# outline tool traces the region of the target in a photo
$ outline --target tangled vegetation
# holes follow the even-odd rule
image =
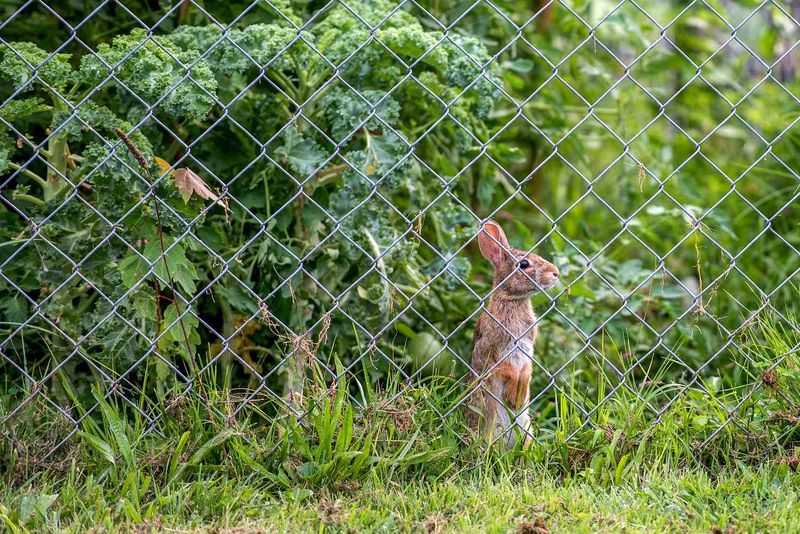
[[[790,60],[796,25],[771,4],[745,20],[755,5],[712,2],[723,16],[744,25],[732,42],[729,27],[707,5],[660,2],[644,15],[632,3],[586,2],[569,9],[557,2],[517,33],[531,14],[529,3],[497,2],[504,14],[483,3],[465,13],[462,2],[420,2],[424,10],[383,0],[354,0],[322,9],[324,2],[223,3],[172,10],[155,2],[114,3],[82,24],[75,35],[42,6],[28,8],[2,29],[0,106],[0,333],[0,416],[36,407],[53,418],[51,429],[66,438],[72,430],[58,411],[80,418],[113,388],[132,401],[128,415],[161,413],[197,382],[205,398],[222,391],[263,421],[301,406],[308,384],[327,383],[340,361],[357,408],[371,405],[363,390],[429,381],[442,389],[425,401],[456,426],[476,309],[491,287],[490,271],[471,243],[480,220],[491,215],[503,221],[514,244],[552,258],[562,271],[563,286],[534,300],[543,321],[537,360],[545,371],[534,373],[534,418],[542,440],[578,437],[595,443],[605,434],[645,444],[652,420],[671,421],[688,450],[718,437],[747,456],[764,444],[772,451],[792,448],[797,439],[796,343],[796,276],[800,263],[796,172],[800,162],[796,68]],[[65,21],[83,20],[83,2],[73,0],[58,8]],[[42,390],[54,404],[20,403]],[[155,26],[151,36],[136,19]]]

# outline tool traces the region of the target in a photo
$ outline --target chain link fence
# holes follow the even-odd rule
[[[609,412],[636,406],[635,431],[648,433],[679,407],[691,406],[692,447],[699,450],[735,426],[753,433],[752,403],[787,395],[769,384],[798,347],[792,309],[800,261],[797,221],[797,87],[798,2],[662,2],[441,2],[391,1],[270,2],[224,6],[206,2],[99,2],[88,5],[33,0],[6,8],[0,30],[3,75],[0,215],[6,227],[0,257],[4,436],[16,444],[13,428],[35,409],[50,414],[48,456],[67,443],[98,410],[100,399],[115,399],[156,433],[170,406],[170,392],[195,393],[220,418],[251,417],[254,407],[269,420],[286,418],[303,425],[314,387],[348,382],[352,402],[365,409],[373,388],[390,407],[414,390],[440,384],[420,402],[449,426],[492,370],[470,369],[472,329],[493,293],[491,268],[474,243],[485,220],[501,221],[512,244],[553,261],[562,272],[560,285],[533,296],[540,334],[531,360],[530,437],[538,443],[608,428]],[[765,352],[765,320],[785,333],[780,350]],[[29,28],[43,28],[43,42],[24,37]],[[220,391],[228,392],[225,406],[210,401]]]

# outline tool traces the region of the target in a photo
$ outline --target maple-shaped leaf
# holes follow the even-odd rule
[[[123,284],[129,288],[136,286],[142,279],[147,277],[151,271],[160,277],[162,286],[171,279],[175,282],[176,286],[184,290],[188,295],[193,295],[196,290],[196,282],[199,278],[195,266],[186,255],[186,245],[182,242],[173,245],[175,238],[168,236],[164,236],[164,243],[167,250],[166,254],[162,253],[161,245],[158,238],[151,239],[144,248],[142,252],[143,259],[139,254],[131,254],[121,260],[119,264],[119,268]]]
[[[188,203],[192,195],[195,194],[204,199],[212,200],[227,210],[227,202],[212,191],[201,177],[188,168],[179,168],[172,170],[172,166],[165,160],[155,156],[155,161],[162,174],[171,174],[184,202]]]
[[[188,168],[179,168],[174,170],[172,174],[177,188],[180,192],[184,202],[188,202],[192,195],[195,194],[202,198],[214,201],[224,206],[218,195],[212,191],[201,177]]]

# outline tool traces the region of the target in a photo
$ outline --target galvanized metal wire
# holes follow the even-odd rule
[[[567,166],[586,186],[571,208],[588,199],[598,202],[619,220],[620,230],[593,254],[581,254],[586,268],[574,281],[593,276],[610,287],[622,305],[603,319],[593,330],[585,330],[557,305],[557,300],[571,289],[565,286],[537,311],[542,324],[556,317],[568,325],[581,337],[582,348],[567,358],[558,369],[550,369],[533,358],[534,373],[546,377],[546,386],[532,392],[527,410],[542,398],[556,392],[569,400],[580,413],[582,424],[571,431],[568,440],[592,423],[593,414],[623,389],[648,406],[656,425],[682,393],[694,389],[714,398],[699,379],[702,372],[713,367],[719,355],[736,346],[749,321],[767,308],[787,323],[791,323],[782,310],[772,306],[769,300],[800,272],[799,268],[768,293],[759,289],[761,305],[739,327],[732,330],[711,314],[704,315],[720,332],[723,343],[697,367],[682,361],[681,354],[664,341],[678,323],[694,314],[714,290],[715,285],[734,271],[754,287],[759,287],[736,263],[763,234],[776,238],[794,253],[800,255],[795,246],[773,229],[772,223],[783,210],[769,216],[736,188],[741,179],[769,155],[790,175],[800,182],[800,176],[771,150],[776,141],[800,121],[800,114],[773,140],[766,139],[741,111],[748,99],[765,82],[780,88],[799,105],[800,99],[776,75],[776,64],[797,51],[800,39],[773,61],[763,59],[739,35],[742,28],[764,6],[778,9],[798,29],[795,13],[773,0],[764,0],[736,24],[705,0],[690,1],[666,24],[649,14],[647,1],[622,0],[595,22],[586,20],[574,9],[572,1],[552,0],[533,7],[524,23],[518,24],[504,10],[500,2],[477,0],[449,23],[442,22],[415,0],[401,0],[374,25],[349,7],[346,0],[332,0],[301,24],[286,17],[286,23],[296,32],[292,40],[264,65],[255,59],[227,33],[261,3],[280,14],[280,8],[268,0],[256,0],[230,22],[220,22],[199,2],[189,2],[221,31],[220,38],[190,64],[184,64],[154,38],[162,24],[186,3],[178,0],[154,24],[147,24],[120,0],[102,0],[82,20],[64,20],[52,0],[29,0],[20,5],[16,13],[0,23],[0,37],[4,28],[23,15],[32,5],[45,10],[69,31],[70,36],[40,65],[30,64],[21,54],[18,56],[34,74],[2,104],[18,99],[34,82],[47,85],[39,75],[41,68],[67,46],[82,46],[108,69],[108,75],[96,89],[72,105],[55,87],[46,86],[69,106],[70,117],[42,139],[27,139],[14,125],[0,116],[0,124],[33,150],[33,155],[16,170],[1,178],[0,191],[10,187],[33,164],[46,166],[70,187],[61,205],[41,220],[34,220],[2,194],[0,200],[5,207],[28,222],[27,242],[0,264],[0,279],[28,301],[33,313],[0,341],[0,359],[26,382],[20,385],[31,392],[1,419],[2,427],[18,416],[25,406],[40,399],[64,418],[70,429],[50,452],[57,450],[80,430],[83,419],[90,417],[99,409],[97,402],[80,415],[62,407],[40,385],[52,380],[69,362],[82,361],[104,380],[104,397],[115,395],[147,421],[148,432],[157,431],[163,413],[148,413],[140,408],[138,399],[129,397],[122,389],[131,373],[149,358],[159,358],[189,389],[196,389],[200,377],[227,354],[256,379],[258,385],[247,393],[231,413],[236,416],[259,396],[267,395],[289,413],[293,413],[300,425],[308,414],[269,387],[268,379],[303,349],[296,345],[272,368],[260,372],[235,350],[232,343],[250,323],[265,320],[265,312],[276,329],[296,339],[309,339],[335,312],[347,318],[368,347],[342,370],[336,370],[316,354],[311,356],[333,382],[347,377],[366,358],[377,355],[388,361],[410,389],[420,379],[420,370],[411,372],[394,361],[376,342],[387,334],[404,315],[424,324],[443,344],[439,353],[448,352],[469,367],[470,354],[457,354],[451,342],[463,336],[481,313],[487,313],[486,304],[492,293],[479,294],[450,267],[453,257],[474,245],[481,222],[486,219],[472,212],[470,206],[453,193],[451,186],[482,158],[506,172],[487,148],[517,121],[522,121],[548,144],[545,158],[520,181],[506,202],[494,207],[490,217],[496,216],[515,198],[521,198],[536,207],[537,201],[529,197],[522,186],[552,160]],[[161,210],[182,225],[182,233],[167,247],[167,253],[185,238],[193,236],[197,225],[215,207],[209,204],[194,218],[188,219],[155,193],[161,183],[168,179],[168,172],[156,177],[152,183],[123,157],[128,150],[123,141],[111,142],[96,133],[96,140],[108,150],[102,164],[112,160],[140,178],[148,192],[119,220],[110,219],[78,193],[83,185],[91,181],[95,168],[74,182],[50,164],[40,151],[73,120],[89,131],[93,128],[77,113],[107,82],[120,86],[149,111],[127,132],[128,136],[146,124],[155,124],[181,142],[183,161],[191,157],[193,148],[206,139],[222,120],[237,126],[260,151],[259,158],[280,170],[284,178],[296,187],[296,193],[264,220],[254,213],[229,190],[258,159],[231,178],[224,181],[198,159],[198,171],[220,188],[221,194],[232,206],[259,222],[261,229],[227,259],[200,239],[194,239],[209,257],[214,258],[219,270],[195,295],[181,296],[181,314],[154,337],[145,332],[119,311],[119,307],[134,292],[133,288],[114,300],[80,270],[91,254],[117,240],[150,266],[143,279],[153,277],[168,285],[150,260],[119,234],[121,221],[144,205],[155,202]],[[418,218],[410,218],[378,189],[382,179],[367,176],[357,164],[347,160],[345,142],[332,139],[328,133],[314,123],[314,117],[305,112],[309,103],[337,83],[358,96],[369,109],[369,115],[353,128],[354,132],[373,120],[399,139],[406,139],[377,110],[405,82],[414,81],[442,108],[441,116],[413,141],[405,141],[406,152],[385,175],[410,159],[441,182],[441,194],[419,211],[419,218],[442,198],[457,204],[474,215],[476,232],[453,255],[443,255],[418,229]],[[229,102],[223,102],[196,83],[223,113],[205,132],[186,144],[155,114],[157,109],[183,82],[192,81],[192,69],[221,45],[231,46],[248,58],[262,73]],[[367,269],[339,294],[332,293],[321,283],[316,284],[333,305],[304,332],[295,332],[275,315],[268,314],[265,303],[284,289],[297,274],[317,281],[305,265],[329,240],[342,239],[373,261]],[[729,114],[701,139],[695,139],[666,110],[680,92],[663,101],[636,78],[633,67],[656,47],[669,45],[696,68],[683,87],[702,80],[731,108]],[[376,331],[360,323],[339,301],[370,276],[377,276],[401,295],[404,291],[378,267],[398,243],[410,237],[427,246],[441,260],[442,268],[411,296],[406,294],[407,305]],[[584,408],[557,380],[585,351],[602,358],[601,351],[592,342],[610,322],[624,314],[635,317],[657,342],[625,370],[607,362],[617,382],[592,409]],[[148,43],[155,44],[185,69],[185,75],[156,102],[146,102],[117,75],[120,67]],[[147,38],[115,64],[110,64],[79,37],[80,29],[112,3],[145,30]],[[77,280],[92,287],[110,307],[108,315],[80,337],[74,339],[41,309],[56,295]],[[293,120],[288,122],[268,140],[261,142],[228,111],[258,83],[267,84],[297,109]],[[331,75],[305,101],[296,101],[277,85],[264,72],[292,47],[301,44],[317,54],[330,68]],[[40,229],[67,207],[77,205],[97,216],[109,228],[106,237],[90,253],[77,262],[61,250],[59,242],[52,242]],[[73,271],[57,288],[38,301],[30,296],[6,273],[26,248],[42,244],[51,247]],[[505,124],[484,141],[473,134],[451,111],[451,106],[479,83],[489,82],[515,109]],[[762,157],[752,162],[739,176],[730,177],[703,151],[703,144],[730,119],[737,118],[767,148]],[[461,92],[448,102],[435,93],[413,72],[440,44],[447,43],[463,52],[480,72],[475,79],[461,87]],[[108,321],[115,321],[145,339],[150,348],[117,376],[111,376],[84,351],[83,342],[94,334]],[[414,151],[421,140],[446,120],[460,127],[470,135],[478,153],[452,177],[442,177]],[[410,64],[382,42],[377,30],[398,11],[412,8],[428,17],[441,33],[441,39]],[[346,213],[337,216],[304,189],[315,174],[339,159],[367,183],[373,183],[370,193]],[[300,179],[272,157],[268,148],[300,120],[309,126],[334,149],[306,179]],[[668,34],[674,24],[692,8],[699,5],[713,12],[730,32],[716,52],[699,64],[681,50]],[[159,342],[173,326],[192,316],[223,348],[192,374],[181,369],[159,352]],[[449,333],[443,332],[414,307],[414,301],[443,276],[453,277],[479,304]],[[334,6],[345,9],[369,31],[369,37],[338,64],[333,63],[310,40],[306,31]],[[686,286],[680,278],[670,271],[665,259],[698,234],[722,251],[730,267],[698,291]],[[406,71],[395,85],[374,103],[340,75],[347,64],[368,46],[378,46]],[[730,191],[701,213],[687,207],[665,187],[692,158],[699,157],[729,181]],[[267,230],[270,221],[299,200],[319,211],[331,222],[332,232],[301,256]],[[558,82],[570,90],[587,110],[586,115],[557,138],[552,138],[522,111],[548,84]],[[267,294],[258,294],[231,269],[249,245],[266,241],[292,259],[297,268]],[[696,150],[667,176],[650,169],[630,148],[655,122],[666,121],[673,130],[692,140]],[[492,65],[514,46],[529,46],[553,72],[536,91],[519,101],[497,79],[487,75]],[[486,64],[480,64],[453,38],[459,23],[479,7],[490,10],[512,27],[515,36],[497,50]],[[236,282],[259,309],[226,336],[195,310],[200,295],[207,294],[223,278]],[[704,69],[731,42],[746,50],[766,73],[736,101],[731,100],[706,78]],[[560,70],[587,43],[610,55],[623,72],[595,101],[585,99]],[[657,267],[630,291],[621,293],[596,266],[595,261],[623,235],[656,259]],[[658,185],[652,196],[629,214],[621,214],[593,188],[619,161],[633,160],[644,175]],[[662,406],[652,406],[631,383],[631,372],[637,365],[659,351],[691,371],[678,392]],[[686,233],[669,251],[660,254],[630,229],[630,223],[656,200],[669,198],[691,224]],[[661,276],[682,287],[693,300],[667,328],[655,329],[629,305],[630,296]],[[598,103],[624,83],[632,83],[658,106],[658,112],[633,135],[621,136],[597,111]],[[620,153],[597,176],[587,176],[559,150],[568,137],[589,121],[597,124],[621,147]],[[8,350],[14,339],[40,321],[59,334],[68,344],[68,355],[38,379]],[[715,208],[734,196],[764,221],[764,227],[737,253],[731,253],[707,231],[705,220]],[[376,255],[341,229],[342,223],[371,200],[380,200],[391,213],[405,223],[406,229]],[[588,35],[574,49],[553,61],[523,34],[546,10],[554,6],[567,11]],[[658,36],[633,58],[619,58],[596,34],[621,8],[634,9],[658,30]],[[463,379],[465,390],[459,401],[443,411],[435,406],[429,405],[441,418],[444,425],[467,402],[472,389],[494,369],[472,370]],[[530,251],[555,236],[581,251],[560,228],[569,209],[555,218],[540,209],[550,228]],[[735,413],[762,385],[756,382],[736,407],[718,404],[727,415],[721,426],[700,445],[709,443],[730,424],[740,425]],[[786,199],[785,208],[800,197],[800,190]],[[0,46],[12,51],[15,49],[1,37]],[[771,364],[773,369],[798,345]]]

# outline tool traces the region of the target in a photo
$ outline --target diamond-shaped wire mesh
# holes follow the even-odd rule
[[[414,389],[444,383],[446,394],[424,401],[444,425],[463,417],[476,393],[504,404],[487,385],[514,353],[473,369],[472,339],[477,319],[485,313],[516,343],[539,330],[531,361],[529,400],[509,418],[531,414],[517,429],[539,442],[605,428],[608,412],[623,404],[641,407],[631,430],[646,433],[680,406],[706,399],[715,413],[697,415],[701,447],[731,426],[749,426],[746,410],[768,375],[798,348],[792,310],[800,266],[800,235],[797,230],[800,99],[796,94],[800,2],[704,0],[659,2],[334,0],[313,2],[99,2],[90,12],[67,3],[33,0],[3,9],[0,27],[0,216],[3,220],[0,254],[0,366],[6,378],[0,413],[4,434],[35,405],[63,423],[50,454],[70,439],[105,398],[117,397],[156,433],[168,407],[167,391],[191,391],[207,401],[216,389],[234,392],[226,417],[235,417],[257,404],[259,413],[303,423],[308,388],[347,381],[353,403],[365,406],[364,385],[385,390],[387,404]],[[537,316],[518,330],[490,311],[498,294],[490,265],[477,250],[478,233],[489,218],[501,222],[513,246],[555,262],[561,283],[532,297]],[[748,348],[764,316],[786,332],[786,350],[765,360]],[[25,34],[29,25],[50,29],[36,44]],[[509,424],[493,441],[515,433]]]

